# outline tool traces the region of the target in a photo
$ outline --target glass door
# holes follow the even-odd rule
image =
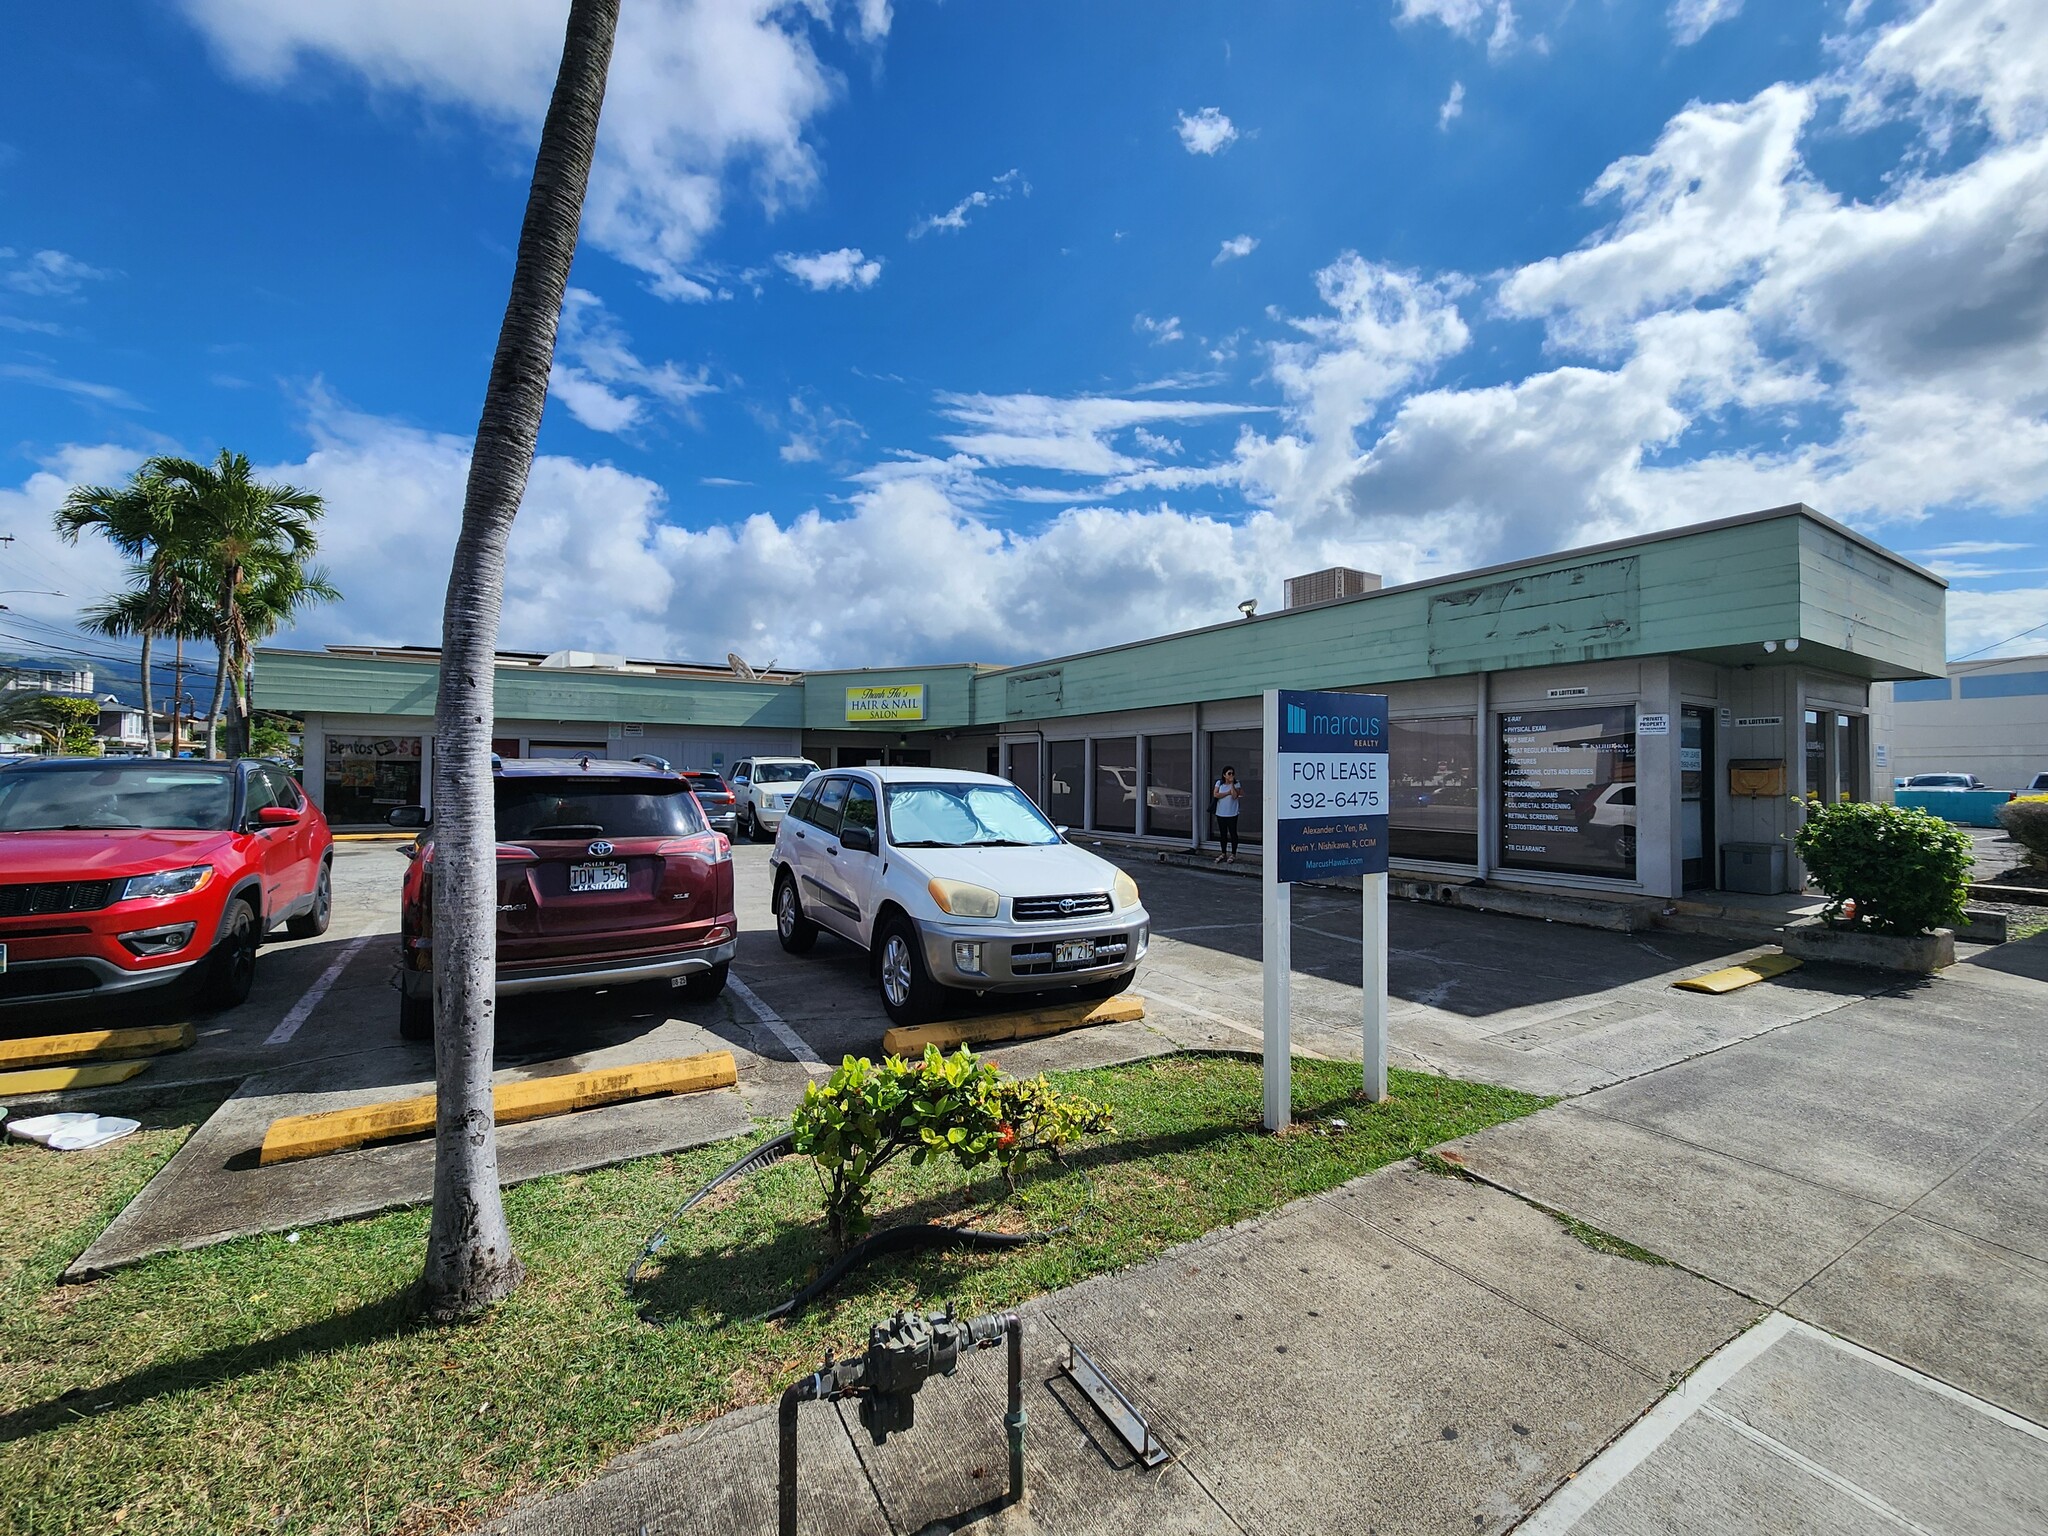
[[[1686,890],[1713,886],[1713,850],[1715,846],[1713,780],[1714,751],[1712,710],[1688,705],[1682,709],[1679,752],[1681,782],[1680,827],[1682,850],[1682,882]]]
[[[1008,741],[1004,748],[1007,759],[1005,774],[1033,803],[1043,807],[1044,801],[1040,777],[1040,746],[1036,737]]]

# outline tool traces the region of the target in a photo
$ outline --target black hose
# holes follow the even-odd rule
[[[624,1282],[629,1294],[636,1286],[640,1269],[648,1259],[657,1255],[666,1244],[672,1227],[684,1215],[731,1179],[767,1167],[793,1151],[793,1132],[785,1132],[760,1145],[716,1175],[693,1194],[651,1235],[625,1273]]]

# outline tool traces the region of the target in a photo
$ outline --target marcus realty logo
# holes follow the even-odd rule
[[[1289,703],[1285,705],[1287,733],[1295,735],[1326,735],[1346,737],[1373,737],[1380,734],[1383,724],[1381,717],[1370,715],[1334,714],[1313,714],[1303,705]]]

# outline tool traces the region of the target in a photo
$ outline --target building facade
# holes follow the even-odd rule
[[[1209,784],[1228,765],[1247,783],[1246,832],[1259,828],[1261,691],[1271,687],[1382,691],[1391,704],[1392,852],[1396,866],[1454,875],[1665,896],[1722,885],[1724,849],[1780,848],[1786,884],[1804,883],[1788,845],[1800,795],[1859,798],[1883,793],[1870,719],[1872,684],[1941,673],[1946,591],[1940,579],[1804,507],[1787,508],[1360,594],[1089,653],[1024,664],[828,670],[748,681],[706,668],[560,669],[513,657],[498,672],[501,750],[660,754],[685,767],[724,767],[747,753],[798,751],[824,765],[888,762],[983,769],[1011,776],[1061,826],[1165,846],[1202,847],[1211,837]],[[305,713],[309,788],[338,823],[381,819],[383,806],[421,799],[430,774],[434,666],[431,652],[264,652],[257,676],[262,707]]]
[[[2020,789],[2030,784],[2037,775],[2048,774],[2048,655],[1957,662],[1938,678],[1873,685],[1872,702],[1887,780],[1923,773],[1950,772],[1972,773],[1996,789]]]

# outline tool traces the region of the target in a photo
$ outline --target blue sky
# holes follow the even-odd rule
[[[505,643],[804,665],[1039,656],[1226,617],[1246,595],[1276,605],[1284,576],[1340,560],[1405,579],[1802,499],[1952,576],[1951,653],[1993,644],[2048,618],[2048,18],[2026,1],[1366,0],[1357,4],[1078,4],[1055,0],[628,0],[550,408],[508,579]],[[0,589],[57,589],[0,596],[0,649],[43,634],[117,576],[101,552],[53,545],[46,513],[73,480],[118,478],[149,452],[238,450],[330,499],[326,552],[346,596],[293,639],[430,643],[537,129],[559,46],[564,0],[168,1],[43,9],[9,19],[0,96],[0,483]]]

